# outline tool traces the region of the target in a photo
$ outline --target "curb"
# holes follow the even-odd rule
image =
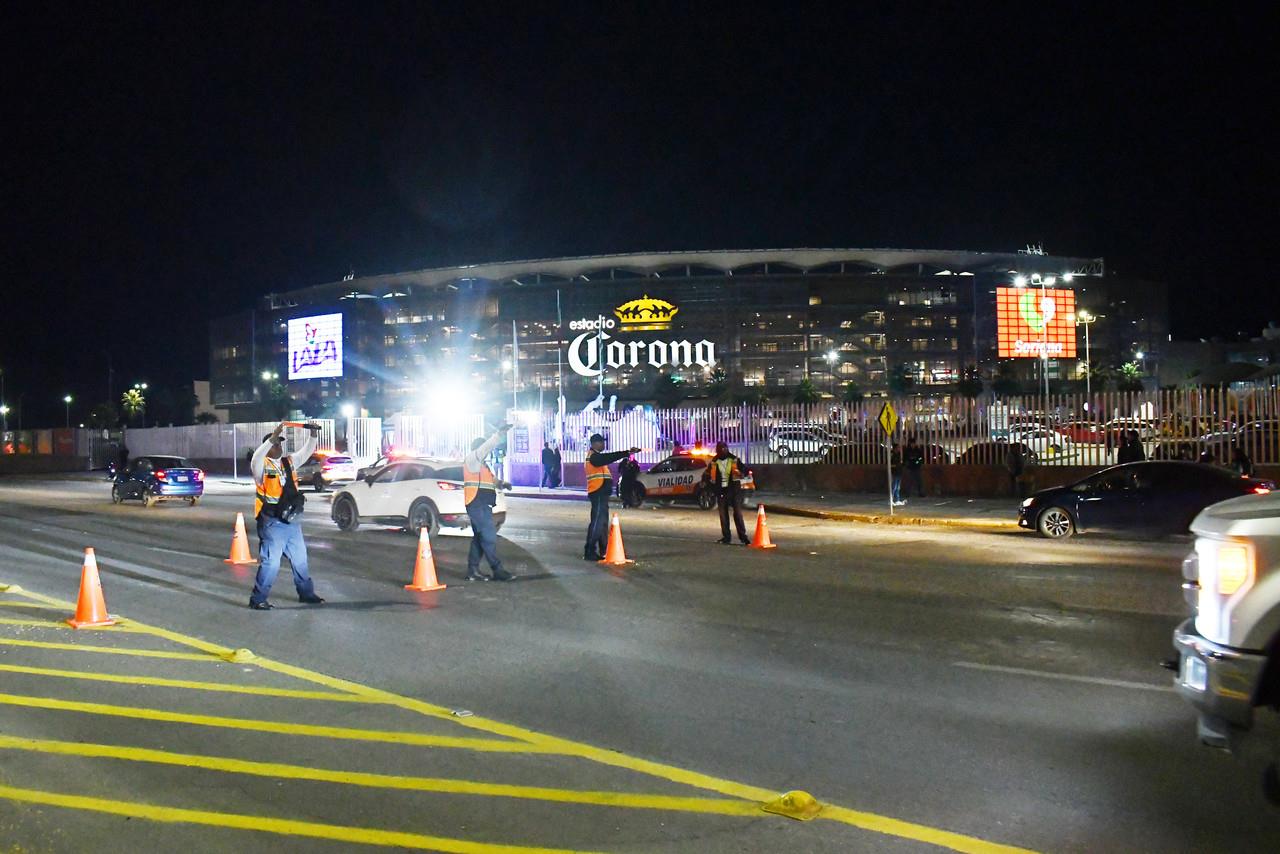
[[[880,524],[906,526],[936,526],[970,528],[982,530],[1019,530],[1018,522],[1005,520],[989,520],[955,517],[925,517],[818,510],[775,504],[767,504],[768,511],[778,514],[838,521],[850,521],[871,524]]]

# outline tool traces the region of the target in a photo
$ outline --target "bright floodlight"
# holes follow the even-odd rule
[[[826,353],[826,359],[830,362],[835,362],[838,358],[838,353],[833,350]]]
[[[341,406],[340,410],[342,417],[349,419],[354,417],[356,413],[356,409],[354,405],[350,403],[346,403]]]
[[[1144,355],[1145,355],[1143,351],[1138,351],[1135,353],[1135,357],[1140,360],[1144,359]]]
[[[1043,283],[1047,286],[1051,286],[1055,285],[1057,280],[1055,276],[1048,276],[1043,278]]]
[[[1091,321],[1093,317],[1089,311],[1081,309],[1077,314],[1078,319],[1082,322],[1087,323]]]
[[[1027,283],[1027,278],[1023,275],[1017,275],[1014,279],[1014,283],[1016,287],[1025,287]]]
[[[1064,282],[1071,283],[1074,279],[1074,273],[1065,273],[1062,277]]]
[[[72,396],[70,395],[65,395],[63,399],[64,403],[68,404],[72,402]]]

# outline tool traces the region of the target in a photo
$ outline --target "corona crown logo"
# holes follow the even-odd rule
[[[624,326],[636,324],[668,324],[679,310],[676,306],[664,300],[648,297],[646,293],[642,298],[627,302],[617,307],[614,312]]]

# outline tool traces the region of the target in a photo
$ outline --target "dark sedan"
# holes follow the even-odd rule
[[[140,499],[146,507],[151,507],[159,501],[176,498],[181,499],[194,506],[203,494],[205,474],[202,470],[190,464],[186,459],[175,456],[149,455],[138,457],[130,461],[126,469],[118,473],[112,486],[111,495],[113,502],[120,503],[129,499]]]
[[[1048,538],[1063,539],[1077,532],[1091,531],[1183,533],[1200,510],[1214,503],[1241,495],[1270,492],[1276,487],[1272,481],[1240,477],[1228,469],[1192,462],[1153,462],[1147,461],[1111,467],[1073,484],[1041,491],[1024,501],[1019,512],[1019,525],[1036,531]]]

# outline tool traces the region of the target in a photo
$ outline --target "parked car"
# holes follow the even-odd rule
[[[1019,510],[1019,525],[1036,531],[1048,538],[1063,539],[1084,531],[1184,533],[1197,514],[1211,504],[1242,495],[1268,493],[1276,487],[1273,481],[1241,477],[1226,469],[1194,462],[1148,461],[1114,466],[1069,485],[1040,491],[1024,501]]]
[[[1073,444],[1067,435],[1057,430],[1051,430],[1040,427],[1021,427],[1008,430],[1004,442],[1018,442],[1032,449],[1038,459],[1047,460],[1069,455],[1074,451]]]
[[[1075,443],[1099,444],[1105,443],[1108,433],[1107,428],[1101,423],[1085,420],[1072,420],[1056,428],[1067,436]]]
[[[848,444],[845,438],[834,435],[823,429],[814,427],[802,428],[779,429],[770,434],[768,444],[769,449],[783,459],[793,456],[824,456],[832,448]]]
[[[976,442],[954,459],[956,463],[966,465],[988,465],[1003,466],[1011,443],[1003,441]],[[1034,450],[1021,442],[1015,442],[1021,451],[1024,464],[1028,465],[1037,463],[1039,458]]]
[[[198,503],[203,494],[205,472],[182,457],[163,455],[138,456],[129,461],[125,470],[117,473],[111,489],[111,500],[118,504],[126,500],[141,500],[145,507],[151,508],[158,502],[171,499],[182,499],[192,506]]]
[[[334,451],[316,451],[308,461],[298,468],[296,474],[300,484],[310,484],[316,492],[322,492],[330,485],[354,481],[357,477],[357,469],[351,457]]]
[[[1234,445],[1238,443],[1252,456],[1267,459],[1280,459],[1280,422],[1268,420],[1248,423],[1232,431],[1213,434],[1201,441],[1203,460],[1224,465],[1230,465]]]
[[[638,476],[633,501],[637,507],[646,499],[692,500],[704,509],[713,509],[716,505],[715,493],[703,483],[703,477],[711,456],[682,454],[666,458]],[[754,478],[749,470],[743,473],[741,488],[744,505],[754,504]]]
[[[443,527],[465,529],[471,526],[465,507],[463,467],[459,460],[434,465],[415,460],[393,462],[362,480],[347,484],[336,490],[331,509],[331,518],[342,531],[355,531],[363,521],[394,525],[417,535],[425,527],[433,537]],[[493,514],[495,526],[500,529],[505,521],[506,513],[505,495],[499,490]]]

